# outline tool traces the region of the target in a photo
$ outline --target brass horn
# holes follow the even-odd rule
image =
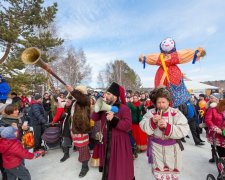
[[[25,49],[22,53],[21,58],[23,62],[23,63],[28,64],[35,64],[40,67],[47,71],[48,72],[52,75],[64,85],[66,86],[66,83],[53,72],[49,67],[41,58],[41,52],[38,48],[34,47],[32,47]]]

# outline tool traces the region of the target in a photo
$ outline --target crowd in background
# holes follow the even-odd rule
[[[47,150],[42,141],[44,130],[45,132],[45,125],[49,124],[53,125],[58,124],[65,129],[61,131],[62,141],[62,146],[64,155],[60,162],[63,162],[69,158],[69,148],[72,147],[73,137],[71,137],[70,129],[71,123],[68,117],[70,116],[72,104],[77,100],[66,91],[64,92],[57,91],[53,94],[46,93],[42,96],[39,94],[35,94],[30,98],[24,95],[18,96],[16,92],[10,93],[11,103],[7,105],[5,100],[0,103],[0,126],[7,126],[16,124],[22,137],[22,132],[28,127],[32,127],[32,131],[34,132],[34,154],[26,154],[25,152],[23,159],[31,159],[34,157],[39,157],[41,153],[41,150],[45,151]],[[215,149],[213,145],[213,132],[217,132],[216,141],[219,153],[221,156],[225,156],[224,150],[225,146],[223,134],[223,130],[225,127],[225,123],[222,123],[224,118],[219,116],[225,109],[225,104],[221,104],[223,97],[218,93],[214,93],[209,96],[202,94],[197,97],[193,94],[188,102],[179,106],[178,108],[185,116],[188,120],[188,122],[194,142],[196,146],[201,146],[205,143],[201,138],[202,131],[205,130],[212,149],[212,156],[209,161],[211,163],[215,162]],[[132,130],[128,132],[133,154],[133,159],[138,158],[138,153],[146,152],[148,145],[148,135],[140,128],[139,124],[148,110],[154,107],[154,105],[149,97],[149,92],[134,92],[131,90],[126,90],[126,101],[127,105],[131,111],[132,119]],[[101,173],[102,170],[99,159],[99,147],[101,143],[98,136],[102,128],[101,122],[90,120],[90,126],[88,150],[92,155],[90,163],[92,167],[98,167]],[[104,97],[105,93],[93,91],[87,94],[90,100],[90,117],[94,110],[95,104],[99,97]],[[7,179],[5,175],[6,172],[2,166],[3,180]],[[88,170],[85,170],[81,176],[85,176]],[[185,138],[191,138],[188,136],[181,140],[186,143]],[[21,164],[21,168],[24,170],[25,166]],[[76,145],[72,150],[77,151]],[[15,131],[13,128],[11,131]],[[25,121],[27,125],[24,124]]]

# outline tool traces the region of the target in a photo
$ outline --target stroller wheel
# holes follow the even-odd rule
[[[216,180],[216,179],[212,174],[208,174],[206,180]]]

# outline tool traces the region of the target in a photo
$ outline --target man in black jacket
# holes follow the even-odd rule
[[[47,121],[47,118],[46,118],[44,109],[42,103],[42,96],[38,94],[37,93],[34,97],[34,100],[32,101],[31,108],[29,112],[30,120],[30,126],[32,126],[34,131],[34,138],[35,140],[34,151],[36,151],[44,148],[41,146],[42,140],[42,135],[44,132],[44,125]]]
[[[46,114],[48,118],[48,122],[51,123],[53,119],[52,115],[51,106],[51,100],[48,93],[45,93],[43,99],[43,106]]]
[[[196,131],[197,126],[195,122],[195,121],[197,117],[197,112],[196,112],[194,104],[192,104],[191,100],[183,104],[178,107],[179,109],[185,116],[188,120],[188,122],[193,138],[194,141],[196,146],[203,145],[204,145],[204,141],[200,139],[200,135],[197,131],[197,129]],[[193,112],[193,114],[189,112],[187,111],[189,111],[192,110]],[[191,115],[189,114],[192,114],[192,117],[188,117]],[[191,107],[188,107],[189,106]]]

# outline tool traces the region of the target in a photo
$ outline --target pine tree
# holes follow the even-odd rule
[[[43,84],[46,80],[44,73],[37,68],[30,66],[26,66],[22,63],[20,58],[21,54],[24,49],[29,47],[34,46],[38,48],[42,51],[42,58],[46,63],[49,62],[54,61],[55,57],[50,55],[54,47],[60,46],[64,41],[60,38],[56,37],[54,26],[53,26],[56,13],[57,13],[57,5],[55,2],[52,6],[44,7],[44,0],[2,0],[0,3],[0,45],[3,55],[0,59],[0,74],[4,75],[10,84],[13,91],[20,92],[24,90],[20,88],[24,85],[29,89],[33,89],[34,92],[38,85]],[[37,71],[26,71],[33,68]]]

